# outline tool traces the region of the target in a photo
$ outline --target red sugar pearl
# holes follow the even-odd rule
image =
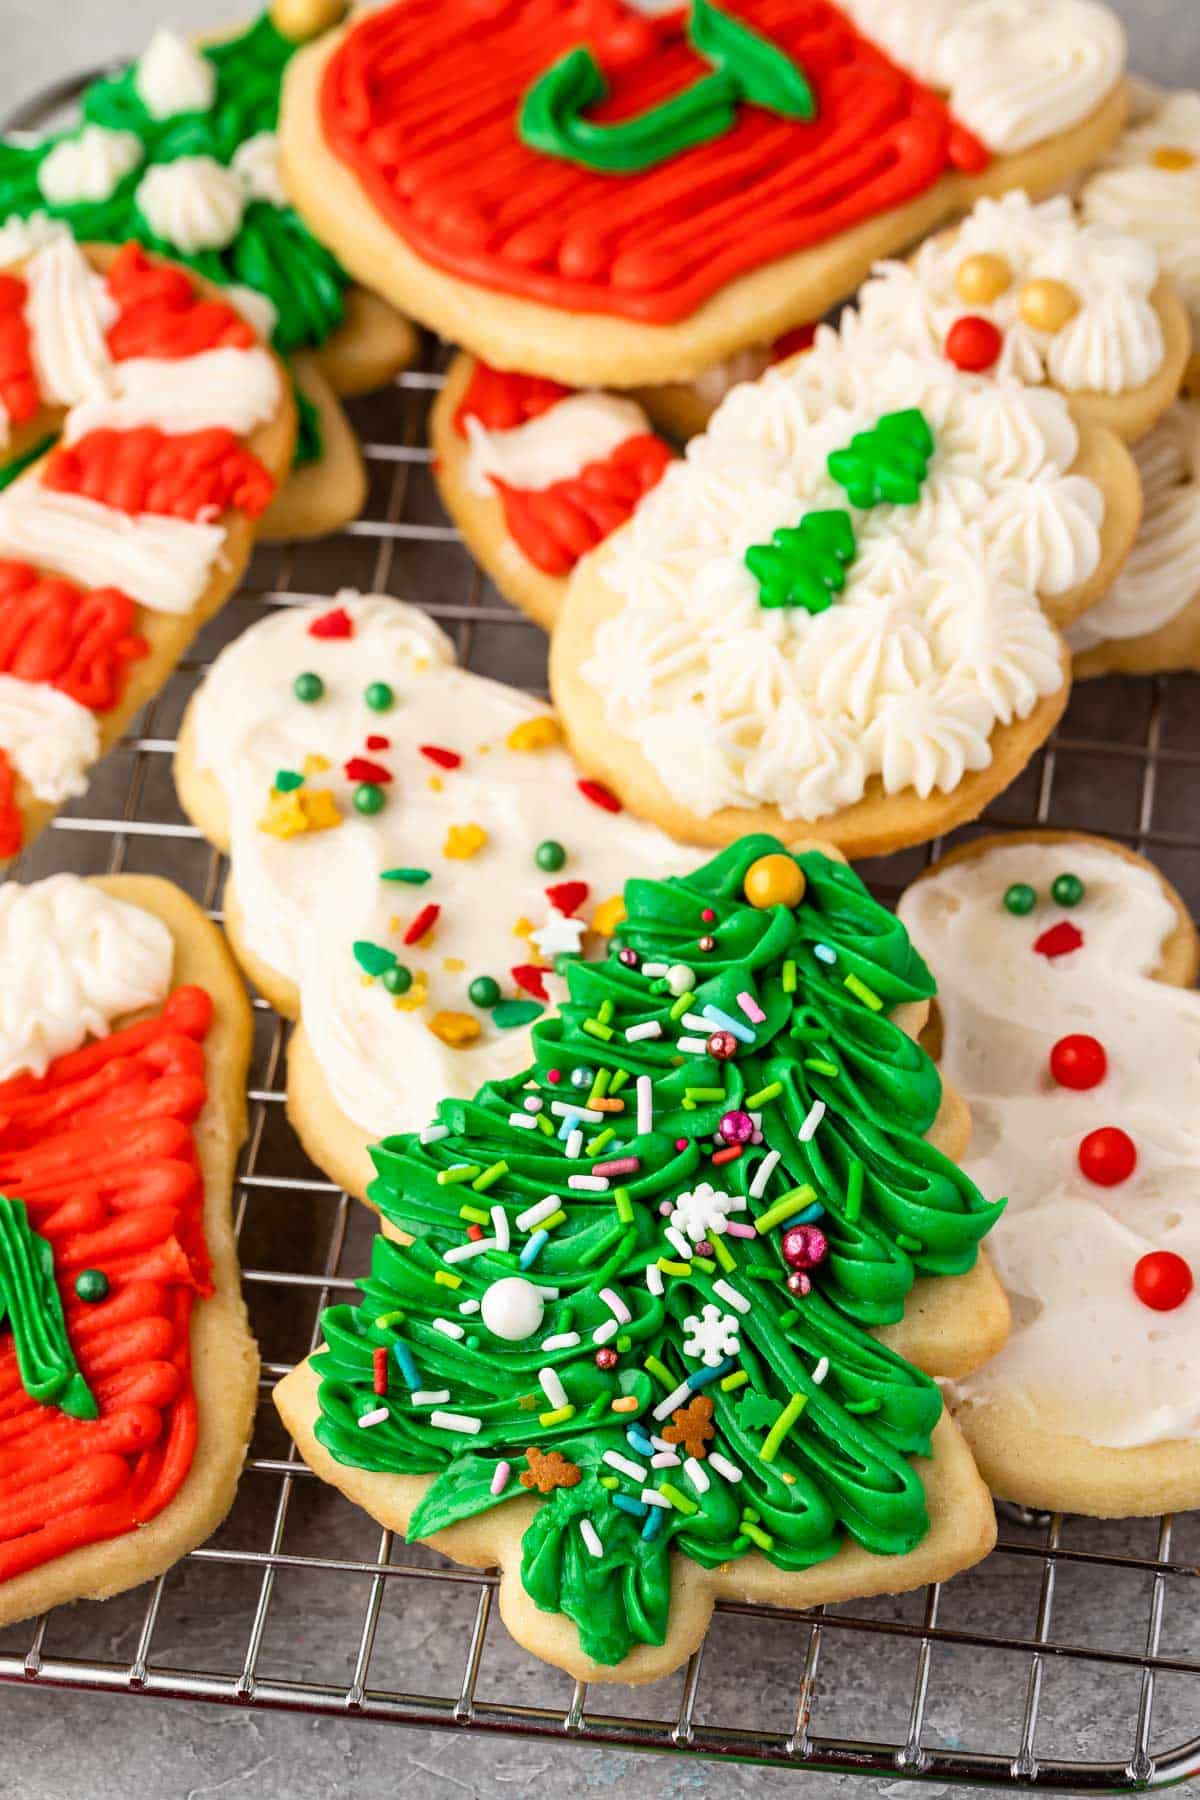
[[[1142,1256],[1134,1267],[1132,1283],[1137,1298],[1146,1306],[1157,1311],[1168,1311],[1176,1309],[1188,1298],[1195,1283],[1189,1264],[1177,1254],[1167,1251],[1155,1251]]]
[[[945,343],[945,356],[959,369],[966,372],[983,372],[993,367],[1000,357],[1003,347],[1003,336],[990,320],[977,315],[967,315],[957,320],[948,333]]]
[[[1132,1139],[1120,1127],[1106,1126],[1087,1134],[1080,1142],[1077,1155],[1080,1169],[1087,1179],[1098,1185],[1112,1187],[1124,1181],[1132,1174],[1137,1162],[1137,1151]]]
[[[1052,1048],[1049,1060],[1050,1074],[1059,1086],[1080,1091],[1094,1088],[1104,1079],[1107,1072],[1107,1057],[1103,1046],[1095,1037],[1085,1034],[1071,1034],[1059,1039]]]
[[[609,1370],[615,1367],[618,1361],[618,1353],[610,1347],[603,1347],[596,1351],[594,1360],[597,1367],[603,1370]]]

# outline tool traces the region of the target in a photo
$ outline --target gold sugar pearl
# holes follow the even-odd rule
[[[269,10],[272,23],[280,34],[293,42],[302,42],[321,33],[339,22],[347,10],[345,0],[272,0]]]
[[[806,885],[806,878],[792,857],[782,853],[774,853],[757,858],[746,871],[743,887],[746,900],[757,909],[781,905],[791,908],[797,906],[803,897]]]
[[[1013,272],[1007,259],[996,253],[978,253],[965,258],[956,271],[954,285],[958,297],[967,304],[990,304],[1011,287]]]
[[[1152,159],[1154,166],[1162,170],[1173,172],[1185,171],[1195,166],[1197,159],[1193,153],[1181,147],[1163,146],[1155,151]]]
[[[1051,278],[1040,278],[1028,282],[1023,286],[1019,299],[1019,313],[1024,323],[1036,330],[1051,333],[1059,331],[1078,313],[1081,304],[1078,295],[1067,283]]]

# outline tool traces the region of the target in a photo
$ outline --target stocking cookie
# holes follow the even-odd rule
[[[279,130],[288,189],[303,216],[353,273],[486,362],[584,386],[688,380],[727,356],[814,318],[862,281],[875,258],[901,248],[984,195],[1027,184],[1045,193],[1093,163],[1118,133],[1125,114],[1123,29],[1095,0],[1033,0],[1014,8],[980,0],[819,1],[783,14],[767,0],[740,0],[735,12],[712,0],[665,10],[611,0],[529,0],[483,13],[465,1],[404,0],[363,13],[291,62]],[[447,132],[444,94],[454,93],[453,129]]]
[[[307,1462],[380,1521],[474,1566],[500,1566],[500,1611],[517,1642],[583,1680],[646,1682],[672,1671],[697,1647],[717,1595],[799,1606],[904,1588],[951,1574],[982,1556],[995,1538],[992,1514],[934,1384],[868,1334],[883,1312],[895,1317],[919,1269],[932,1281],[968,1267],[997,1211],[924,1136],[942,1105],[935,1067],[886,1012],[928,999],[929,978],[903,932],[845,865],[759,837],[736,845],[690,877],[632,881],[607,962],[570,965],[567,999],[533,1029],[531,1066],[461,1102],[443,1102],[431,1129],[378,1144],[373,1198],[404,1241],[380,1234],[361,1301],[324,1314],[324,1348],[281,1382],[275,1399]]]
[[[237,1151],[245,1131],[244,1084],[251,1039],[250,1012],[241,982],[216,929],[181,891],[154,877],[57,877],[0,891],[0,1283],[0,1389],[4,1397],[0,1468],[0,1622],[8,1623],[82,1597],[103,1598],[157,1575],[216,1530],[232,1500],[255,1413],[259,1362],[241,1298],[230,1206]]]
[[[570,572],[580,558],[628,518],[641,496],[657,483],[674,452],[651,428],[645,413],[633,399],[605,392],[573,390],[538,378],[494,370],[464,354],[452,364],[431,416],[431,440],[439,492],[472,552],[503,593],[548,630],[555,624]]]
[[[355,286],[292,209],[280,179],[275,134],[282,77],[298,41],[320,29],[310,8],[307,31],[293,0],[282,0],[247,29],[196,47],[163,26],[134,64],[84,90],[81,124],[35,144],[0,140],[0,222],[0,257],[24,255],[50,219],[64,223],[81,242],[137,240],[223,287],[257,332],[289,360],[302,420],[294,472],[260,522],[260,535],[284,539],[331,531],[360,512],[367,486],[361,455],[337,397],[381,386],[412,359],[416,342],[412,327],[383,302]]]
[[[1110,586],[1133,542],[1141,502],[1133,460],[1109,430],[1074,416],[1061,394],[961,371],[940,356],[903,350],[863,331],[848,339],[823,326],[810,352],[731,393],[704,434],[573,577],[552,643],[551,676],[556,702],[578,759],[631,807],[688,842],[726,843],[750,828],[821,836],[855,857],[922,841],[975,814],[1016,775],[1059,718],[1068,694],[1067,653],[1059,632]]]
[[[1177,894],[1148,863],[1111,843],[1074,834],[1024,834],[971,844],[941,862],[906,894],[900,913],[938,978],[936,1047],[945,1077],[961,1087],[971,1106],[974,1133],[965,1167],[978,1182],[1000,1183],[1009,1207],[990,1243],[997,1268],[1014,1302],[1014,1334],[998,1357],[954,1388],[951,1402],[985,1477],[998,1494],[1030,1505],[1107,1517],[1190,1509],[1200,1497],[1200,1427],[1193,1376],[1200,1339],[1200,1302],[1192,1291],[1200,1256],[1195,1129],[1200,1003],[1191,988],[1198,962],[1197,935]]]
[[[0,690],[0,860],[17,855],[64,801],[85,792],[87,771],[163,683],[199,628],[235,589],[252,548],[255,527],[289,468],[296,422],[284,369],[239,313],[189,273],[149,258],[138,246],[83,249],[57,228],[43,245],[0,277]]]

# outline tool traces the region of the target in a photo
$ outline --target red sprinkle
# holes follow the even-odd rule
[[[622,804],[614,794],[604,785],[591,779],[578,779],[577,787],[584,797],[599,807],[611,813],[619,813],[622,809]]]
[[[1034,952],[1052,959],[1079,949],[1084,943],[1083,933],[1072,922],[1064,920],[1047,929],[1038,937],[1033,946]]]
[[[354,782],[365,782],[385,784],[393,779],[391,772],[381,765],[365,757],[354,757],[347,760],[344,766],[344,773],[347,780]]]
[[[431,930],[440,915],[440,908],[438,904],[431,903],[422,908],[408,927],[403,940],[406,945],[416,944]]]
[[[716,919],[716,912],[711,907],[705,907],[701,913],[701,920],[705,923],[713,923]]]
[[[353,620],[343,607],[336,607],[312,620],[308,626],[308,634],[319,639],[342,639],[352,637],[354,632]]]
[[[441,768],[448,769],[458,768],[462,762],[462,757],[457,753],[449,749],[434,745],[420,745],[419,749],[421,754]]]
[[[467,1236],[470,1241],[477,1242],[483,1238],[483,1228],[475,1222],[468,1226],[467,1232]]]
[[[587,899],[590,890],[588,883],[581,881],[569,881],[549,886],[544,890],[552,905],[563,914],[568,916],[577,912]]]
[[[1057,1040],[1050,1053],[1049,1067],[1052,1078],[1060,1086],[1075,1090],[1086,1091],[1098,1085],[1105,1077],[1107,1070],[1107,1055],[1102,1045],[1095,1037],[1085,1034],[1072,1034]]]
[[[1190,1266],[1183,1258],[1170,1251],[1156,1251],[1148,1253],[1139,1259],[1134,1268],[1132,1282],[1135,1294],[1142,1303],[1153,1310],[1166,1311],[1174,1310],[1184,1302],[1192,1292],[1194,1281]]]
[[[958,319],[949,331],[945,343],[945,355],[960,370],[970,372],[983,372],[994,366],[1002,353],[1004,341],[1001,333],[991,321],[979,315],[967,315]]]
[[[391,747],[391,740],[386,736],[371,733],[366,740],[366,749],[376,752],[386,750]]]
[[[561,1082],[562,1076],[562,1071],[558,1069],[551,1069],[547,1071],[547,1079],[550,1084],[557,1085]]]
[[[547,1002],[549,998],[544,982],[544,971],[534,965],[517,965],[510,970],[511,977],[518,987],[540,1001]]]
[[[745,1146],[739,1143],[722,1149],[714,1153],[711,1159],[713,1164],[720,1165],[736,1159],[742,1156]]]
[[[380,1346],[373,1349],[373,1390],[376,1395],[386,1395],[388,1388],[388,1351],[386,1347]]]

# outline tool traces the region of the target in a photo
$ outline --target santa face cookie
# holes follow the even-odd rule
[[[183,270],[149,259],[139,246],[84,250],[63,230],[54,227],[46,243],[0,275],[0,771],[0,859],[15,856],[65,801],[86,791],[86,772],[163,682],[200,626],[235,588],[252,548],[254,529],[290,466],[296,422],[285,371],[236,310]]]
[[[963,371],[1011,378],[1030,386],[1050,385],[1070,398],[1076,415],[1107,426],[1133,442],[1158,420],[1177,392],[1188,354],[1189,332],[1182,300],[1163,274],[1156,248],[1139,236],[1084,221],[1065,196],[1033,204],[1025,193],[1013,192],[998,200],[983,199],[955,231],[928,239],[909,261],[882,264],[839,327],[851,343],[865,333],[918,352],[939,355]]]
[[[155,878],[127,876],[90,880],[60,874],[28,887],[0,886],[0,1354],[0,1622],[8,1623],[82,1597],[104,1598],[160,1573],[215,1529],[231,1503],[253,1421],[259,1365],[241,1297],[229,1208],[235,1160],[245,1130],[244,1085],[252,1025],[244,990],[216,929],[182,892]]]
[[[580,391],[534,377],[494,370],[462,354],[452,364],[431,415],[430,432],[436,478],[443,501],[475,556],[506,596],[548,630],[555,624],[569,575],[579,559],[628,518],[641,496],[657,483],[674,452],[652,429],[643,409],[631,398],[596,390]]]
[[[632,868],[648,873],[689,866],[692,856],[626,813],[603,787],[583,781],[563,750],[555,719],[525,695],[457,668],[451,643],[424,613],[393,600],[345,595],[334,608],[287,608],[256,624],[220,655],[188,710],[176,776],[185,809],[233,860],[226,908],[236,953],[269,997],[304,1024],[291,1060],[292,1115],[316,1161],[359,1194],[366,1189],[370,1137],[427,1125],[438,1100],[514,1074],[528,1059],[528,1027],[562,990],[555,959],[598,949],[611,933],[622,882]]]
[[[969,1101],[974,1129],[965,1166],[976,1181],[1009,1197],[1006,1212],[991,1240],[992,1259],[1014,1303],[1014,1334],[999,1356],[953,1389],[952,1404],[986,1478],[999,1495],[1035,1506],[1111,1517],[1192,1508],[1200,1497],[1200,1421],[1194,1376],[1200,1348],[1200,1301],[1192,1290],[1200,1255],[1195,1122],[1200,1095],[1200,1001],[1190,988],[1197,968],[1197,936],[1178,897],[1149,864],[1112,844],[1068,834],[984,840],[941,863],[904,896],[900,913],[937,977],[941,1069]]]
[[[288,538],[331,530],[359,511],[366,491],[361,456],[336,396],[383,384],[411,359],[416,342],[411,327],[377,299],[349,286],[344,272],[291,208],[280,177],[275,133],[280,87],[301,23],[285,11],[279,20],[265,12],[245,31],[196,47],[164,26],[131,66],[90,86],[82,96],[82,124],[36,144],[0,141],[0,258],[7,261],[30,248],[25,220],[37,238],[48,218],[64,223],[80,242],[136,240],[222,286],[259,334],[290,359],[303,417],[295,476],[260,522],[261,535]]]
[[[667,10],[614,0],[532,0],[482,13],[467,1],[402,0],[363,14],[295,59],[286,78],[280,128],[286,182],[298,209],[352,272],[485,361],[587,387],[688,379],[730,354],[816,317],[864,278],[871,264],[987,194],[1025,183],[1045,192],[1093,162],[1119,130],[1125,112],[1123,28],[1096,0],[889,0],[824,0],[782,12],[767,0],[740,0],[735,10],[708,0]],[[441,94],[455,94],[450,134]]]
[[[725,843],[752,827],[829,839],[853,857],[921,841],[974,814],[1017,773],[1060,716],[1067,695],[1066,651],[1058,632],[1107,588],[1132,544],[1140,504],[1133,461],[1110,432],[1075,420],[1063,396],[1005,379],[964,374],[939,356],[906,351],[861,333],[849,341],[822,327],[810,352],[730,394],[708,427],[620,529],[575,572],[552,645],[551,678],[557,704],[578,758],[635,809],[689,842]]]
[[[936,1282],[969,1265],[996,1211],[924,1137],[942,1102],[934,1066],[886,1012],[928,999],[930,979],[902,931],[845,865],[759,836],[682,879],[632,880],[607,962],[571,965],[563,1004],[534,1028],[530,1066],[465,1103],[444,1102],[432,1130],[377,1145],[373,1197],[404,1242],[380,1235],[361,1303],[324,1314],[324,1348],[280,1385],[275,1399],[306,1460],[379,1519],[472,1565],[501,1565],[500,1611],[518,1642],[584,1680],[648,1681],[671,1671],[696,1647],[718,1594],[798,1605],[906,1587],[968,1565],[991,1545],[995,1526],[932,1383],[866,1332],[882,1309],[899,1309],[918,1265]]]

